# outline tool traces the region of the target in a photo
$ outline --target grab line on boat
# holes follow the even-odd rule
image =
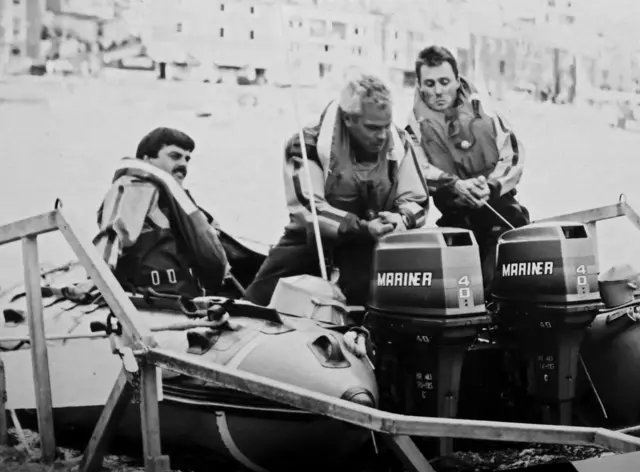
[[[247,457],[244,454],[237,445],[234,440],[230,430],[225,412],[219,412],[216,416],[216,421],[222,441],[224,445],[232,456],[240,463],[249,469],[255,472],[267,472],[267,470],[256,464]],[[243,360],[260,344],[259,337],[255,337],[240,349],[237,353],[225,366],[236,370]]]
[[[255,472],[268,472],[268,471],[252,461],[239,449],[232,437],[228,424],[225,412],[217,412],[216,421],[222,441],[227,449],[234,459],[249,469]]]

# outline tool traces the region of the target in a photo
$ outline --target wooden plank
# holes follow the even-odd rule
[[[127,380],[127,376],[126,371],[122,368],[113,387],[87,446],[84,453],[80,469],[84,472],[99,472],[102,468],[103,458],[109,443],[110,438],[117,427],[122,416],[133,395],[133,388]]]
[[[640,425],[633,425],[635,426],[628,427],[621,429],[615,431],[621,433],[626,434],[636,433],[640,432]]]
[[[593,445],[597,432],[603,431],[596,428],[576,427],[557,425],[542,425],[443,418],[432,418],[400,415],[386,412],[338,399],[302,388],[249,373],[210,363],[189,356],[160,349],[153,348],[145,353],[145,361],[153,363],[159,367],[207,381],[214,382],[224,387],[234,389],[357,425],[375,431],[398,435],[436,437],[443,437],[552,444],[556,443],[572,445]],[[640,446],[640,439],[629,436],[620,437],[620,442],[614,442],[613,447]]]
[[[144,363],[141,365],[140,376],[141,390],[140,395],[141,422],[143,442],[143,447],[146,472],[168,472],[170,468],[167,456],[162,456],[161,449],[161,438],[158,399],[158,387],[157,368],[152,364]]]
[[[8,443],[8,430],[6,404],[7,397],[6,394],[6,379],[5,375],[4,362],[0,356],[0,446],[6,446]]]
[[[594,443],[613,451],[625,453],[634,452],[640,450],[640,439],[620,432],[603,429],[598,429],[595,434]],[[628,439],[632,438],[637,441],[633,442]]]
[[[436,472],[409,436],[403,436],[385,434],[383,437],[385,441],[401,460],[406,470],[410,472]]]
[[[137,311],[126,293],[115,277],[107,264],[99,255],[96,249],[90,242],[74,231],[59,209],[56,216],[58,227],[82,264],[90,277],[100,291],[108,305],[122,325],[124,337],[135,343],[142,343],[154,346],[157,345],[148,327],[141,321]]]
[[[635,227],[640,230],[640,215],[631,208],[628,204],[624,203],[624,208],[625,214]]]
[[[104,332],[98,332],[94,333],[64,333],[46,336],[46,341],[81,339],[106,338],[109,336]],[[27,336],[7,336],[5,337],[0,337],[0,343],[25,342],[29,342],[30,338]]]
[[[41,439],[42,459],[45,464],[52,464],[55,458],[55,442],[49,365],[43,316],[43,307],[41,294],[39,256],[36,236],[28,236],[22,239],[24,277],[26,291],[29,332],[31,347],[34,385],[36,394],[38,421],[38,431]]]
[[[542,219],[535,221],[537,223],[559,221],[565,221],[576,222],[585,224],[620,217],[625,215],[625,203],[618,203],[616,204],[610,205],[571,213]]]
[[[58,228],[57,223],[57,211],[52,211],[7,224],[0,227],[0,245],[2,245],[17,241],[28,236],[35,236],[54,231]]]
[[[596,266],[599,267],[600,257],[599,252],[598,239],[597,222],[590,222],[585,224],[588,233],[591,237],[594,242],[595,250],[596,262]]]

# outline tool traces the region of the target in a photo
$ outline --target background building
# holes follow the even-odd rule
[[[200,64],[234,77],[241,73],[252,81],[296,82],[309,85],[340,80],[354,69],[376,71],[396,85],[411,86],[415,81],[414,62],[419,50],[430,44],[441,44],[450,48],[458,58],[461,72],[500,96],[507,90],[518,88],[567,95],[564,99],[571,100],[575,94],[594,89],[634,90],[640,88],[640,38],[636,33],[640,3],[636,0],[507,0],[214,0],[0,0],[0,67],[17,56],[40,60],[63,52],[67,57],[95,50],[91,45],[97,42],[103,63],[123,63],[118,60],[143,55],[151,63]],[[58,49],[41,41],[43,25],[63,44]]]

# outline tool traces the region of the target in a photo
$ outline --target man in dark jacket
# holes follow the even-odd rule
[[[194,141],[183,132],[168,128],[156,128],[146,135],[139,144],[135,159],[124,158],[116,171],[110,188],[98,211],[99,232],[93,242],[124,287],[142,288],[150,287],[159,292],[194,297],[218,292],[229,271],[229,264],[212,217],[196,205],[190,194],[182,186],[187,174],[192,152],[195,147]]]

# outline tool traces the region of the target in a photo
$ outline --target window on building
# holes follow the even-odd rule
[[[395,52],[393,54],[393,60],[397,60],[398,58],[398,54],[399,53]]]
[[[220,5],[220,11],[225,11],[225,5],[226,4],[222,3]]]
[[[328,45],[324,45],[324,50],[325,52],[329,52],[329,47]]]
[[[359,34],[359,29],[360,28],[356,27],[354,29],[354,34],[357,35]]]
[[[347,30],[347,25],[346,23],[338,22],[334,22],[336,21],[332,22],[332,35],[340,39],[344,39],[346,38]]]
[[[176,25],[176,32],[181,33],[182,31],[182,27],[183,27],[182,23],[178,22]]]
[[[326,35],[327,29],[327,23],[323,20],[312,19],[309,23],[309,30],[310,36],[315,37],[322,37]]]
[[[20,5],[21,1],[22,0],[13,0],[13,4],[18,5]]]
[[[250,6],[250,14],[254,14],[255,12],[255,8],[254,6]]]
[[[399,35],[399,32],[397,31],[395,31],[394,36],[395,39],[398,39]]]
[[[255,36],[254,33],[254,32],[252,29],[250,32],[250,39],[253,40]]]
[[[225,34],[224,28],[220,28],[219,33],[221,38],[224,37],[224,32]]]

